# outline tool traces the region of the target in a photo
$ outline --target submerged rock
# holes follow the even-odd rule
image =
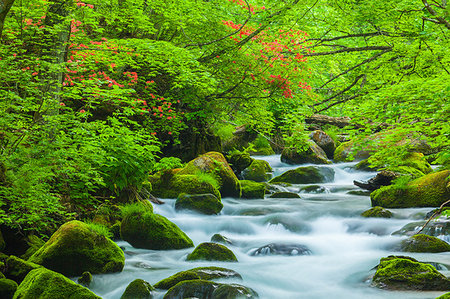
[[[326,154],[322,148],[317,145],[314,141],[308,140],[306,146],[307,147],[303,149],[295,148],[285,148],[282,152],[281,157],[281,161],[285,163],[292,164],[303,164],[307,163],[318,164],[328,164],[332,163],[327,158]]]
[[[275,192],[269,197],[272,198],[300,198],[300,197],[297,193],[289,192]]]
[[[392,212],[391,212],[388,210],[378,206],[377,206],[365,211],[360,215],[363,217],[382,218],[390,218],[393,216]]]
[[[329,191],[326,187],[317,185],[308,185],[310,186],[301,187],[299,191],[303,193],[314,193],[312,194],[326,193]]]
[[[63,275],[53,271],[44,268],[40,268],[31,271],[25,278],[23,282],[19,286],[14,296],[17,299],[55,298],[74,299],[102,299],[99,297],[83,286],[79,285],[67,278]]]
[[[265,255],[309,255],[312,253],[311,252],[306,246],[298,244],[280,244],[272,243],[261,247],[250,253],[250,255],[254,256]]]
[[[417,234],[401,242],[401,250],[407,252],[430,252],[434,253],[439,252],[445,252],[450,251],[450,245],[446,242],[435,237],[422,234]]]
[[[272,169],[267,161],[263,160],[256,160],[255,158],[249,166],[242,171],[242,175],[243,179],[258,182],[263,182],[269,180],[271,177],[270,171],[271,173]]]
[[[193,247],[193,242],[180,228],[163,216],[147,212],[142,212],[137,211],[125,216],[121,224],[121,233],[123,240],[129,242],[133,247],[157,250],[180,249]]]
[[[192,253],[187,256],[187,261],[200,260],[211,260],[220,261],[233,262],[237,262],[237,258],[231,250],[224,246],[220,244],[208,242],[199,244]]]
[[[425,227],[422,232],[424,234],[437,237],[437,236],[446,235],[450,236],[450,221],[430,221]],[[406,235],[411,236],[415,234],[422,228],[426,221],[421,221],[419,222],[413,222],[406,225],[399,230],[393,233],[392,235]]]
[[[88,225],[79,221],[71,221],[62,225],[40,249],[30,257],[29,261],[40,265],[68,276],[75,276],[80,275],[86,271],[93,273],[102,273],[119,272],[123,270],[125,260],[123,251],[118,246],[118,245],[108,238],[100,235],[90,229]]]
[[[121,299],[149,299],[153,298],[152,291],[155,289],[149,283],[141,279],[136,279],[129,284],[124,292],[121,297]]]
[[[181,193],[178,197],[175,203],[175,209],[180,210],[184,209],[193,210],[207,215],[218,214],[222,210],[223,206],[221,200],[212,194],[187,194]]]
[[[398,208],[421,207],[438,207],[450,198],[450,170],[445,170],[429,174],[414,180],[410,182],[405,186],[392,185],[380,188],[370,194],[372,206],[381,206],[387,208]]]
[[[158,289],[163,289],[167,290],[171,288],[179,283],[183,281],[194,280],[200,280],[201,278],[196,272],[189,270],[185,271],[182,271],[175,274],[158,282],[153,286]]]
[[[289,170],[281,175],[276,177],[272,179],[269,183],[280,183],[301,184],[322,183],[329,182],[333,181],[334,177],[334,170],[330,168],[326,167],[321,167],[310,166],[306,167],[301,167],[291,170]]]
[[[241,180],[242,193],[241,198],[252,199],[263,199],[265,195],[266,187],[263,183],[260,183],[248,180]]]
[[[414,259],[407,257],[399,257],[391,256],[386,258],[382,258],[375,274],[373,278],[372,284],[377,287],[386,289],[397,290],[444,291],[450,289],[450,280],[448,279],[431,265],[419,262]]]

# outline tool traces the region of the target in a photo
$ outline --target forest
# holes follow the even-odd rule
[[[366,293],[378,298],[450,298],[450,269],[450,6],[446,0],[113,0],[0,0],[0,298],[223,298],[327,298],[332,291],[339,298],[359,298]],[[323,282],[316,275],[344,272],[349,278],[331,289],[322,289]],[[338,247],[354,244],[354,256],[340,256],[348,249],[330,254],[319,240],[335,241]],[[159,260],[147,260],[154,272],[144,271],[133,263],[143,254]],[[294,267],[313,269],[295,289]],[[320,266],[342,258],[344,268],[328,269]],[[282,280],[275,273],[284,271],[287,277]],[[334,235],[328,233],[339,227],[344,227]],[[266,272],[268,278],[253,277]],[[361,293],[351,291],[356,284]],[[361,263],[351,266],[353,258]],[[323,254],[323,260],[311,260]],[[318,230],[326,228],[324,237]],[[164,264],[158,254],[166,256]],[[377,271],[369,275],[378,262]],[[392,290],[402,291],[399,297]]]

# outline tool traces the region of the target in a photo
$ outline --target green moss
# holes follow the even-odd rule
[[[371,193],[372,206],[381,206],[387,208],[427,207],[437,207],[450,198],[450,190],[447,186],[450,182],[450,170],[444,170],[439,172],[429,174],[412,181],[403,186],[393,185],[383,187]]]
[[[192,253],[187,256],[187,261],[200,260],[211,260],[220,261],[237,262],[237,258],[232,251],[223,245],[215,243],[206,242],[200,244],[196,247]]]
[[[266,188],[264,184],[248,180],[241,180],[242,193],[241,198],[252,199],[263,199],[265,195],[265,192]]]
[[[233,270],[221,267],[210,266],[208,267],[200,267],[194,268],[188,271],[196,272],[195,273],[200,276],[201,279],[207,280],[218,279],[229,278],[238,279],[242,279],[242,276],[240,274]]]
[[[130,243],[134,247],[158,250],[177,249],[187,248],[193,246],[192,240],[173,223],[163,216],[147,212],[136,212],[126,216],[122,221],[121,226],[121,233],[122,239]]]
[[[275,192],[269,197],[272,198],[300,198],[300,196],[298,194],[290,192]]]
[[[332,169],[325,167],[319,167],[310,166],[306,167],[300,167],[286,172],[281,175],[276,177],[272,179],[269,183],[281,183],[300,184],[331,182],[334,178],[334,172]]]
[[[225,299],[246,298],[250,299],[253,298],[259,298],[258,294],[253,290],[250,288],[241,285],[235,284],[222,284],[213,292],[212,297],[216,299]]]
[[[231,245],[232,243],[232,241],[226,237],[220,234],[214,234],[211,238],[211,242],[226,244]]]
[[[231,165],[230,165],[235,172],[239,173],[249,166],[250,166],[254,159],[249,156],[251,155],[247,153],[237,152],[239,153],[234,153],[228,156],[228,160]]]
[[[361,214],[362,217],[383,218],[390,218],[393,216],[391,212],[390,211],[378,206],[376,206],[366,211]]]
[[[18,284],[14,281],[9,279],[3,278],[1,278],[0,281],[0,298],[5,299],[12,299],[14,294],[16,291],[18,287]]]
[[[267,172],[272,172],[272,169],[267,161],[261,160],[254,160],[249,166],[242,171],[242,177],[246,180],[251,180],[257,182],[263,182],[268,180],[271,178],[271,174]]]
[[[19,284],[21,283],[27,274],[31,271],[35,269],[41,268],[41,266],[37,264],[30,262],[26,261],[15,256],[12,256],[12,255],[7,258],[6,263],[6,271],[5,273],[7,277],[15,281]]]
[[[356,164],[355,167],[356,170],[367,171],[377,171],[377,167],[373,167],[369,161],[369,159],[364,159]]]
[[[347,141],[349,142],[344,142],[338,146],[335,150],[334,155],[334,161],[337,162],[353,161],[357,160],[363,160],[368,158],[373,150],[369,149],[363,149],[356,151],[353,156],[351,155],[354,150],[354,145],[353,141]]]
[[[413,174],[416,178],[432,172],[432,169],[430,165],[426,160],[422,153],[413,152],[407,154],[402,160],[397,167],[392,167],[388,169],[397,172],[407,174]]]
[[[14,296],[14,299],[34,299],[38,298],[43,299],[53,299],[57,298],[72,299],[102,299],[84,287],[77,284],[60,274],[44,268],[40,268],[31,271],[19,286]]]
[[[219,190],[222,196],[240,197],[241,192],[241,188],[238,180],[236,176],[223,155],[217,152],[209,152],[204,154],[189,162],[184,168],[180,170],[179,175],[195,175],[198,171],[211,174],[215,177],[220,184],[220,188]],[[190,192],[184,192],[186,193],[195,194]],[[205,193],[212,193],[210,192],[202,192]]]
[[[207,215],[218,214],[222,210],[223,206],[222,202],[217,197],[212,194],[199,194],[191,195],[182,193],[178,197],[175,204],[175,209],[179,210],[184,209],[194,210]]]
[[[444,294],[436,298],[437,299],[450,299],[450,292],[445,294]]]
[[[401,257],[392,257],[390,258],[382,259],[373,278],[373,284],[378,287],[396,290],[448,290],[450,287],[450,280],[440,273],[431,265],[419,262],[412,259]]]
[[[423,234],[417,234],[407,239],[402,241],[401,246],[401,251],[412,252],[429,252],[433,253],[440,252],[445,252],[450,251],[450,244],[442,240],[435,237]]]
[[[162,280],[155,284],[155,288],[161,289],[165,289],[167,290],[174,286],[180,282],[190,280],[195,280],[200,279],[200,276],[196,273],[192,271],[188,270],[189,271],[185,271],[179,272],[169,277]]]
[[[129,284],[121,297],[121,299],[149,299],[153,298],[152,294],[151,292],[155,289],[149,283],[141,279],[136,279]]]
[[[220,284],[206,280],[186,280],[188,281],[183,281],[177,284],[168,290],[163,299],[169,299],[190,298],[212,298],[212,294],[214,291]]]
[[[79,221],[70,221],[61,226],[41,248],[36,253],[32,255],[29,261],[40,265],[68,276],[75,276],[80,275],[86,271],[93,273],[100,273],[119,272],[123,269],[125,257],[122,250],[110,239],[100,235],[90,229],[88,225]]]
[[[3,251],[5,249],[6,245],[5,240],[4,240],[2,232],[0,230],[0,251]]]
[[[282,152],[281,157],[281,161],[286,163],[293,164],[302,164],[306,163],[321,164],[329,164],[332,162],[327,159],[325,152],[315,142],[308,140],[306,144],[299,145],[298,147],[289,148],[285,148]]]
[[[78,278],[77,282],[82,285],[86,287],[88,287],[92,281],[93,278],[91,273],[87,271],[86,272],[82,272],[84,273]]]

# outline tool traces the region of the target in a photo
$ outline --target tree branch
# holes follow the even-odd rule
[[[423,18],[425,19],[436,23],[445,25],[446,29],[450,29],[450,23],[442,17],[438,16],[437,12],[434,10],[428,2],[427,0],[422,0],[423,3],[428,12],[436,18],[435,21],[431,21],[434,19],[427,18]],[[436,21],[438,22],[435,22]]]
[[[356,52],[365,51],[381,50],[385,51],[388,50],[392,50],[392,47],[388,46],[368,46],[364,47],[359,47],[347,48],[333,51],[325,52],[311,53],[307,53],[303,54],[304,57],[319,56],[332,55],[342,53]]]
[[[355,85],[356,85],[358,81],[362,78],[366,76],[365,74],[362,74],[355,78],[355,79],[353,83],[343,90],[334,95],[327,99],[318,103],[316,103],[312,105],[313,107],[324,104],[324,103],[328,102],[333,99],[341,95],[349,90]]]

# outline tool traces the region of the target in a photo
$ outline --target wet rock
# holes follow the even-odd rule
[[[200,277],[196,272],[188,270],[186,271],[179,272],[171,276],[160,281],[153,286],[158,289],[163,289],[167,290],[171,288],[179,283],[183,281],[194,280],[200,280]]]
[[[439,252],[445,252],[450,251],[450,245],[446,242],[435,237],[422,234],[417,234],[401,242],[401,250],[407,252],[430,252],[434,253]]]
[[[252,289],[241,285],[235,284],[222,284],[213,292],[212,297],[212,298],[217,299],[225,299],[246,298],[259,298],[258,294]]]
[[[391,212],[388,210],[378,206],[376,206],[366,211],[361,214],[362,217],[381,218],[390,218],[393,216],[392,212]]]
[[[226,244],[228,245],[232,245],[232,241],[228,238],[220,234],[214,234],[211,238],[211,242]]]
[[[307,186],[300,188],[299,192],[300,191],[302,193],[314,193],[312,194],[327,193],[328,191],[328,189],[326,187],[317,185],[309,185],[311,186]]]
[[[87,271],[86,272],[82,272],[84,273],[78,278],[77,282],[82,285],[86,287],[89,287],[90,283],[91,283],[93,278],[91,273]]]
[[[279,183],[302,184],[321,183],[330,182],[334,180],[334,170],[330,168],[326,167],[319,167],[309,166],[307,167],[301,167],[291,170],[289,170],[281,175],[274,178],[268,183],[272,183],[270,184]]]
[[[0,278],[0,298],[7,299],[12,299],[18,287],[18,285],[15,281],[8,279],[4,278]]]
[[[370,179],[366,182],[357,181],[353,181],[354,185],[355,185],[363,189],[369,190],[372,191],[376,190],[382,187],[383,186],[387,186],[392,184],[392,181],[400,176],[396,173],[391,171],[382,170],[384,171],[379,172],[376,176]]]
[[[312,253],[311,252],[306,246],[297,244],[280,244],[272,243],[261,247],[250,253],[250,255],[254,256],[265,255],[309,255]]]
[[[212,194],[187,194],[182,193],[178,197],[175,203],[175,210],[181,210],[185,209],[192,210],[208,215],[217,214],[222,210],[223,206],[221,200]]]
[[[383,187],[371,193],[372,206],[381,206],[387,208],[398,208],[421,207],[438,207],[450,198],[450,188],[448,187],[450,183],[450,170],[445,170],[429,174],[414,180],[410,182],[405,186],[390,185],[390,186]]]
[[[263,199],[265,195],[266,187],[264,184],[248,180],[241,180],[242,193],[241,198],[252,199]]]
[[[30,257],[29,261],[40,265],[68,276],[75,276],[80,275],[86,271],[93,273],[104,273],[119,272],[123,270],[125,260],[123,251],[113,241],[106,237],[102,236],[91,230],[87,224],[79,221],[71,221],[62,225],[40,249]]]
[[[89,299],[101,299],[88,289],[70,280],[63,275],[45,268],[41,268],[30,271],[18,288],[13,298],[29,299],[42,298],[66,298]]]
[[[285,163],[292,164],[303,164],[307,163],[318,164],[329,164],[331,163],[327,158],[326,154],[322,148],[318,146],[314,141],[308,140],[304,148],[285,148],[282,152],[281,157],[281,161]]]
[[[141,248],[157,250],[180,249],[193,247],[193,242],[180,228],[163,216],[147,212],[135,211],[123,217],[121,225],[121,232],[122,238],[136,248]]]
[[[239,174],[251,164],[251,163],[255,160],[249,156],[251,155],[247,153],[243,153],[239,152],[240,153],[234,153],[227,157],[231,167],[236,174]]]
[[[220,261],[233,262],[237,262],[237,258],[231,250],[224,246],[220,244],[208,242],[199,244],[192,253],[187,256],[187,261],[200,260],[209,260]]]
[[[141,279],[136,279],[129,284],[124,292],[121,297],[121,299],[149,299],[153,298],[152,291],[155,289],[149,283]]]
[[[382,258],[372,281],[372,284],[377,287],[387,289],[396,290],[444,291],[450,289],[450,280],[439,272],[431,265],[419,262],[411,258],[390,256],[386,258]]]
[[[190,280],[186,281],[182,281],[168,290],[163,299],[193,298],[229,299],[236,298],[258,298],[258,294],[253,290],[244,286],[236,284],[227,284],[217,283],[206,280]]]
[[[272,198],[300,198],[300,197],[297,193],[287,192],[275,192],[269,197]]]
[[[450,221],[432,221],[427,224],[422,232],[424,234],[437,237],[443,235],[450,235]],[[411,236],[415,234],[422,228],[426,221],[415,222],[409,223],[403,227],[399,230],[393,233],[392,235],[406,235]]]
[[[251,164],[246,168],[242,171],[242,175],[243,179],[258,182],[263,182],[268,180],[271,178],[271,174],[268,172],[272,172],[272,169],[267,161],[261,160],[253,160]]]
[[[334,153],[336,146],[334,141],[329,135],[324,132],[320,130],[317,130],[312,132],[309,136],[318,146],[322,148],[328,158],[329,159],[333,159]]]

